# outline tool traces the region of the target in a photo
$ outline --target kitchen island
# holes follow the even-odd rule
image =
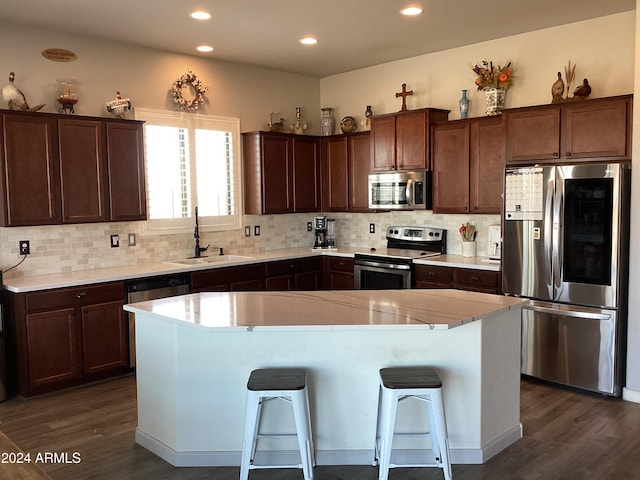
[[[519,409],[520,309],[524,302],[514,298],[454,290],[363,290],[351,291],[202,293],[126,305],[125,310],[136,313],[137,384],[138,414],[137,442],[175,466],[209,466],[240,465],[246,384],[250,371],[256,368],[291,366],[307,368],[317,464],[368,464],[372,461],[378,394],[378,369],[395,365],[433,365],[443,381],[452,463],[482,463],[522,437]],[[265,405],[264,431],[293,432],[293,422],[286,401]],[[265,440],[258,447],[269,461],[289,461],[297,455],[296,442]],[[421,403],[402,402],[397,429],[410,429],[427,418]],[[394,446],[410,462],[415,458],[414,441],[399,439]]]

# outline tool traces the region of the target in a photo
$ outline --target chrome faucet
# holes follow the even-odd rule
[[[195,210],[195,222],[194,235],[195,241],[194,254],[194,258],[199,258],[203,252],[207,251],[210,246],[210,244],[203,248],[200,245],[199,239],[200,237],[199,233],[198,212],[198,208],[196,205]]]

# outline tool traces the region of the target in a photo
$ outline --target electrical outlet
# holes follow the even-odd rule
[[[136,244],[136,237],[135,233],[129,233],[128,236],[128,246],[135,246]]]
[[[119,235],[115,234],[110,236],[110,240],[111,248],[115,248],[119,247]]]
[[[370,234],[374,234],[375,232],[375,223],[370,223],[369,226],[369,232]]]
[[[30,241],[28,240],[21,240],[23,241],[19,241],[19,251],[20,255],[29,255],[30,253]]]
[[[260,236],[260,227],[259,225],[255,225],[254,228],[254,236]]]
[[[307,222],[307,231],[310,232],[311,232],[313,228],[312,227],[312,222]]]
[[[251,235],[251,227],[249,226],[245,226],[244,231],[245,238],[246,237],[250,237]]]

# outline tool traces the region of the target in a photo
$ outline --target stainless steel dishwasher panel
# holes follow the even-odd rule
[[[129,280],[127,283],[128,299],[128,303],[134,303],[158,299],[187,294],[190,292],[190,278],[189,274],[174,274],[170,275]],[[129,315],[129,336],[130,366],[134,368],[136,364],[135,335],[135,314],[130,312]]]

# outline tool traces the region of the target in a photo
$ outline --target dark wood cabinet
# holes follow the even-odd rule
[[[611,161],[631,159],[632,95],[617,97],[575,101],[549,106],[541,106],[507,110],[504,112],[507,132],[507,149],[506,162],[512,164],[525,164],[537,162]]]
[[[502,120],[499,116],[455,121],[437,124],[432,127],[433,195],[433,213],[485,213],[500,214],[502,207],[502,190],[504,162],[505,136]]]
[[[370,132],[358,132],[358,133],[325,137],[321,138],[322,172],[323,183],[322,196],[322,211],[350,211],[355,212],[368,210],[368,175],[371,171],[370,152]]]
[[[324,289],[328,290],[354,289],[354,258],[335,256],[324,256]]]
[[[449,110],[427,108],[422,109],[375,116],[371,117],[371,128],[370,147],[373,170],[377,171],[398,170],[430,169],[430,125],[435,122],[448,120]]]
[[[109,220],[114,221],[133,221],[146,219],[146,200],[143,131],[143,123],[130,121],[108,121],[106,125],[106,149],[109,202]]]
[[[266,263],[266,281],[265,279],[266,290],[318,290],[322,285],[322,258],[313,256],[315,257],[298,258],[286,260],[282,260]]]
[[[109,283],[8,295],[9,315],[9,330],[12,345],[10,349],[10,364],[16,365],[18,393],[24,397],[123,373],[129,370],[128,325],[123,309],[126,297],[124,282]]]
[[[191,291],[195,293],[199,292],[214,291],[256,291],[265,290],[265,265],[261,263],[235,266],[192,272],[191,275]]]
[[[270,214],[304,212],[320,211],[320,154],[319,139],[311,136],[307,137],[290,134],[269,132],[243,132],[243,149],[245,208],[245,214]]]
[[[60,195],[60,177],[57,144],[56,117],[47,115],[4,111],[1,116],[2,130],[0,156],[0,164],[1,172],[0,185],[2,189],[0,211],[2,226],[18,226],[59,224],[61,220]]]
[[[143,123],[138,121],[102,119],[52,114],[4,111],[2,115],[2,147],[0,153],[0,164],[2,171],[1,219],[2,226],[45,225],[52,224],[136,220],[146,220],[146,200],[143,141]]]
[[[501,277],[500,272],[487,270],[418,264],[415,268],[415,284],[416,288],[454,288],[463,290],[497,294],[501,293]]]

